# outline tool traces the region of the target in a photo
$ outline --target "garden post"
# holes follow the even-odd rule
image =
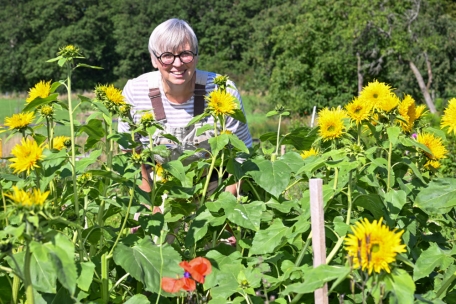
[[[324,220],[324,208],[322,184],[322,179],[317,178],[315,179],[310,179],[309,183],[310,193],[311,217],[312,244],[314,255],[313,264],[314,268],[326,263],[326,250]],[[315,303],[324,304],[328,304],[328,288],[326,283],[322,288],[315,290],[314,295],[315,299]]]

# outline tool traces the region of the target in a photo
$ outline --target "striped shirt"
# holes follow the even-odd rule
[[[144,112],[140,112],[146,110],[151,111],[152,107],[150,99],[148,95],[149,91],[148,80],[151,73],[160,73],[158,72],[149,72],[128,81],[124,88],[122,93],[125,98],[126,102],[132,105],[132,115],[135,125],[139,123],[140,119]],[[159,80],[159,87],[164,109],[166,116],[166,124],[172,127],[185,127],[193,117],[194,111],[194,97],[192,96],[187,102],[180,104],[171,103],[167,98],[163,91],[162,82]],[[247,147],[252,147],[252,139],[247,124],[242,123],[228,116],[225,127],[229,130],[245,143]],[[227,91],[239,100],[241,109],[245,113],[240,95],[233,82],[228,79],[227,87]],[[218,75],[209,71],[206,84],[206,92],[208,93],[216,89],[214,82],[214,78]],[[118,128],[118,132],[130,132],[129,126],[126,122],[119,121]],[[140,139],[144,145],[148,145],[148,138],[144,137]],[[209,117],[206,122],[213,125],[213,117]],[[205,99],[205,107],[207,107],[207,102]],[[233,88],[228,87],[229,84]]]

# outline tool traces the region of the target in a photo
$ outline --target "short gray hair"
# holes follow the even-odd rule
[[[175,52],[187,42],[190,46],[190,50],[197,54],[198,52],[198,40],[193,30],[186,21],[174,18],[166,21],[158,25],[153,31],[150,37],[148,47],[150,54],[155,54],[158,56],[164,52],[169,51]]]

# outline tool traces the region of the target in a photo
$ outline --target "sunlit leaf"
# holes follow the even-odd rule
[[[253,178],[256,183],[266,191],[273,195],[277,197],[285,190],[288,185],[291,175],[292,170],[284,161],[280,160],[273,162],[264,159],[262,160],[254,160],[254,163],[258,166],[258,171],[252,171],[246,172]]]
[[[452,208],[456,207],[456,178],[442,178],[440,179],[435,179],[430,182],[427,188],[420,191],[417,196],[415,202],[415,206],[419,207],[424,211],[428,213],[445,214],[449,212]]]
[[[259,255],[274,252],[278,247],[284,243],[285,236],[289,233],[290,228],[283,225],[282,221],[276,218],[268,228],[259,231],[255,234],[252,245],[252,249],[250,250],[249,255]]]
[[[415,264],[415,267],[413,273],[413,280],[419,280],[419,279],[427,276],[437,267],[443,270],[446,270],[450,264],[454,263],[454,260],[451,255],[451,251],[441,249],[438,245],[434,243],[430,243],[430,247],[423,252],[421,254]]]
[[[166,244],[159,246],[155,245],[149,237],[145,237],[132,247],[127,246],[120,242],[115,249],[113,257],[116,264],[120,266],[133,277],[144,284],[145,289],[158,294],[161,284],[161,277],[163,276],[176,278],[178,275],[183,277],[183,269],[178,265],[181,260],[180,256],[173,248]]]
[[[304,294],[313,292],[317,289],[323,287],[324,284],[331,281],[348,276],[351,270],[350,267],[332,266],[324,264],[312,269],[305,273],[305,281],[301,283],[290,284],[282,293],[283,295],[287,295],[291,293]]]

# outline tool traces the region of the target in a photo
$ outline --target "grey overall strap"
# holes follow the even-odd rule
[[[195,84],[194,97],[194,112],[193,116],[195,117],[203,113],[204,111],[205,103],[204,98],[206,94],[206,89],[205,85],[197,84]]]
[[[151,101],[152,106],[156,122],[157,121],[161,121],[166,119],[166,115],[164,109],[160,92],[159,88],[149,88],[149,97]],[[204,98],[206,94],[206,90],[205,85],[195,84],[194,97],[194,112],[193,117],[198,116],[204,112],[205,103]]]
[[[152,106],[156,122],[157,121],[161,121],[167,118],[165,113],[159,88],[152,88],[150,89],[149,90],[149,97],[151,101]]]

